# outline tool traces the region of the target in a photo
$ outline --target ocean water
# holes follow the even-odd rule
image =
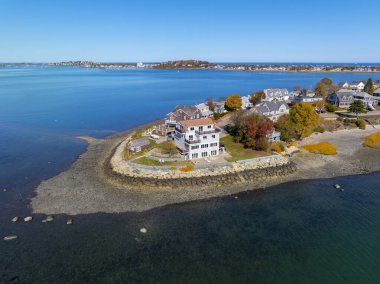
[[[64,225],[68,216],[57,216],[53,224],[42,224],[38,215],[32,223],[10,223],[11,217],[30,215],[29,200],[34,194],[33,190],[41,180],[46,179],[69,167],[76,157],[85,150],[85,144],[75,137],[81,135],[101,137],[162,117],[177,104],[193,104],[207,97],[218,98],[234,93],[245,95],[256,90],[272,87],[312,86],[327,74],[252,73],[203,70],[108,70],[37,66],[32,67],[0,69],[0,283],[380,283],[380,241],[380,173],[324,180],[306,181],[285,184],[263,191],[241,193],[238,199],[226,197],[168,206],[141,213],[83,215],[76,217],[73,226]],[[380,79],[380,74],[337,74],[326,75],[336,82],[367,79]],[[3,236],[17,234],[18,240],[11,242],[2,241]],[[345,187],[345,192],[338,192],[331,186],[338,182]],[[139,234],[140,227],[147,227],[147,235]]]

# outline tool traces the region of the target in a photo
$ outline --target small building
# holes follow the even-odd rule
[[[275,100],[280,101],[288,101],[290,97],[289,95],[289,91],[287,89],[283,88],[282,89],[277,88],[277,89],[264,89],[265,97],[263,100],[264,101],[271,101]]]
[[[375,90],[373,94],[374,97],[379,98],[380,98],[380,88],[379,88]]]
[[[293,101],[295,102],[293,103],[298,103],[302,102],[307,103],[313,103],[321,101],[325,100],[324,99],[324,98],[320,96],[316,96],[314,93],[314,96],[306,95],[300,95],[295,97]]]
[[[201,117],[204,118],[210,117],[213,116],[213,112],[210,110],[209,106],[205,103],[200,103],[202,104],[198,104],[194,106],[201,112]]]
[[[188,120],[177,122],[175,130],[174,140],[176,145],[186,159],[193,159],[210,157],[219,155],[220,147],[219,138],[220,130],[216,128],[216,124],[212,118],[206,118],[200,119]]]
[[[131,141],[130,143],[129,141],[128,147],[129,151],[133,152],[134,153],[138,153],[142,151],[150,146],[150,142],[148,137],[143,137]]]
[[[276,122],[280,116],[287,114],[289,114],[289,108],[287,104],[283,101],[266,101],[262,103],[261,103],[253,108],[253,112],[267,117],[273,121]]]
[[[253,105],[251,101],[250,100],[250,96],[242,96],[241,98],[242,102],[242,106],[241,107],[243,110],[250,109]]]
[[[353,92],[349,90],[342,90],[344,89],[341,90],[333,93],[328,96],[327,101],[329,104],[334,105],[335,105],[340,108],[349,108],[349,107],[354,101],[354,92]]]
[[[276,142],[281,140],[281,133],[277,131],[275,131],[271,132],[271,133],[267,135],[268,141],[272,142]]]
[[[347,82],[341,82],[338,84],[339,88],[344,89],[349,89],[350,88],[350,84],[346,81]]]
[[[214,102],[215,107],[214,112],[217,113],[221,114],[227,112],[225,108],[225,101],[220,101],[218,102]]]
[[[169,126],[173,126],[174,127],[178,121],[189,120],[202,118],[202,112],[195,106],[190,106],[180,105],[175,107],[173,111],[166,115],[165,124]]]

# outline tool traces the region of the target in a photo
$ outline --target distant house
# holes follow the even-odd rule
[[[142,151],[150,146],[150,143],[149,138],[145,137],[141,137],[143,138],[140,138],[133,140],[128,144],[128,148],[131,152],[138,153]]]
[[[360,100],[365,104],[370,107],[372,106],[373,107],[377,105],[378,104],[378,100],[373,96],[368,94],[369,93],[363,92],[357,92],[359,93],[354,93],[354,100]]]
[[[226,112],[225,105],[225,101],[220,101],[218,102],[214,102],[215,107],[214,112],[217,113],[221,114]]]
[[[283,88],[284,89],[280,89],[276,88],[278,89],[265,89],[264,91],[265,95],[265,99],[262,100],[265,101],[271,101],[275,100],[282,101],[288,101],[290,96],[289,97],[289,92],[287,89]]]
[[[366,84],[361,81],[355,81],[351,83],[350,86],[351,89],[357,91],[362,91],[364,89],[365,85]]]
[[[250,96],[243,96],[241,97],[242,101],[242,107],[240,108],[245,109],[250,109],[253,105],[250,100]]]
[[[349,89],[350,88],[350,84],[346,81],[347,82],[340,82],[338,85],[339,88],[344,89]]]
[[[315,93],[310,93],[312,94],[303,95],[305,94],[300,94],[300,95],[295,97],[293,100],[294,103],[298,103],[302,102],[307,103],[314,103],[319,101],[323,101],[324,99],[324,98],[320,96],[316,96]]]
[[[354,101],[354,92],[353,92],[349,90],[340,90],[340,91],[330,94],[327,99],[327,102],[332,105],[335,105],[340,108],[348,108]]]
[[[263,102],[256,106],[253,110],[253,112],[267,117],[273,121],[277,121],[279,117],[285,114],[289,114],[289,108],[287,104],[285,102],[281,101],[269,101],[267,102]]]
[[[200,103],[202,104],[198,104],[194,106],[201,112],[201,117],[204,118],[210,117],[214,114],[213,113],[210,109],[208,105],[204,103]]]
[[[173,111],[166,115],[165,124],[171,126],[175,126],[178,121],[189,120],[196,119],[200,119],[202,116],[202,112],[195,106],[189,106],[179,105],[181,106],[176,106]]]

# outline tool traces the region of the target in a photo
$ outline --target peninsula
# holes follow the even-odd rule
[[[262,189],[285,182],[305,179],[324,178],[367,173],[380,170],[380,129],[377,91],[372,91],[377,87],[370,79],[365,82],[344,84],[346,89],[338,90],[327,77],[317,84],[316,93],[323,83],[330,93],[325,97],[302,91],[290,97],[286,89],[269,89],[255,92],[247,96],[231,95],[227,99],[216,101],[209,99],[194,106],[177,106],[161,120],[102,139],[82,137],[88,144],[87,149],[68,170],[39,184],[31,204],[35,213],[72,215],[84,213],[142,211],[166,205],[220,196],[232,195],[242,191]],[[364,94],[369,87],[372,95]],[[341,102],[350,102],[347,106]]]

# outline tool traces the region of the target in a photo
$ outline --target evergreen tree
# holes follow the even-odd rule
[[[366,92],[371,95],[373,95],[374,90],[374,86],[372,78],[369,78],[366,83],[364,88],[364,92]]]

